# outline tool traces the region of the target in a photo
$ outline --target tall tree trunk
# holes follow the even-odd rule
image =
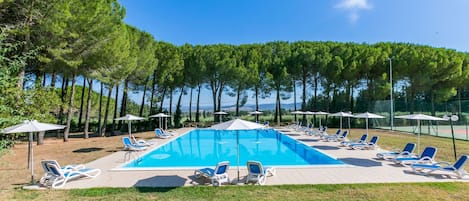
[[[190,88],[190,93],[189,108],[189,121],[192,121],[192,101],[193,97],[192,99],[193,91],[193,87]]]
[[[83,82],[82,89],[80,106],[79,115],[78,124],[78,128],[81,129],[83,113],[84,99],[85,90],[86,84],[86,78],[87,77],[83,76]]]
[[[185,89],[181,88],[181,91],[179,96],[178,99],[176,107],[175,115],[174,120],[174,125],[176,128],[180,128],[181,127],[180,122],[181,124],[180,120],[182,119],[181,109],[180,111],[181,103],[181,101],[184,90]]]
[[[106,128],[108,117],[110,102],[111,98],[112,90],[114,86],[112,85],[110,85],[109,88],[106,105],[104,117],[104,121],[102,126],[101,129],[101,136],[103,136],[104,137],[106,132]]]
[[[156,71],[154,71],[153,76],[152,86],[151,90],[150,107],[150,114],[153,114],[157,112],[154,109],[154,99],[156,83]]]
[[[410,108],[409,107],[410,111],[410,114],[414,114],[415,108],[415,93],[413,89],[411,88],[409,96]]]
[[[458,103],[458,115],[459,119],[462,119],[462,110],[461,99],[462,89],[460,88],[459,87],[457,91]]]
[[[218,109],[218,111],[221,111],[222,107],[221,104],[222,96],[224,88],[224,84],[222,83],[221,82],[219,89],[218,98],[217,102],[218,101],[217,105]]]
[[[238,85],[236,95],[236,103],[235,116],[239,116],[239,112],[240,98],[240,88]]]
[[[163,90],[163,91],[160,103],[160,108],[159,109],[161,113],[163,110],[163,106],[166,93],[167,90],[166,86]]]
[[[434,99],[435,99],[433,91],[430,91],[430,95],[431,107],[431,114],[432,116],[436,116],[435,113],[435,103]]]
[[[48,74],[44,73],[41,75],[43,76],[42,79],[42,87],[45,88],[46,86],[46,79],[47,75]]]
[[[342,109],[349,110],[350,110],[350,108],[351,98],[352,98],[350,94],[351,92],[351,83],[350,81],[346,81],[346,89],[345,93],[346,101],[345,106],[347,107]]]
[[[61,102],[58,117],[58,124],[62,125],[63,124],[63,120],[64,106],[66,103],[66,97],[68,89],[68,78],[63,78],[62,81],[61,99]],[[60,138],[60,132],[61,131],[57,130],[57,138]]]
[[[214,88],[216,88],[217,87],[212,87],[212,92],[213,108],[213,112],[214,114],[217,110],[217,96],[218,90]],[[218,116],[220,115],[215,115],[214,118],[214,122],[218,121],[217,116]]]
[[[92,101],[92,91],[93,79],[89,78],[88,81],[88,86],[87,100],[87,104],[85,116],[84,134],[84,138],[87,139],[89,138],[89,128],[90,116]]]
[[[198,122],[200,121],[200,100],[201,88],[201,84],[198,84],[198,91],[196,107],[195,121]]]
[[[307,109],[307,102],[306,104],[307,96],[306,92],[307,90],[307,84],[308,74],[306,73],[303,74],[302,85],[303,86],[302,93],[302,107],[303,111],[306,111]],[[306,116],[304,113],[303,118],[303,122],[306,126],[307,122]],[[295,86],[294,86],[295,88],[297,87]]]
[[[255,110],[258,111],[259,111],[259,97],[258,99],[259,95],[259,89],[257,85],[255,87]]]
[[[57,74],[54,72],[51,76],[51,81],[50,88],[53,90],[55,90],[55,87],[57,79]]]
[[[350,112],[352,112],[353,114],[354,108],[354,98],[353,100],[354,93],[354,89],[355,88],[351,87],[351,90],[350,95],[351,93],[350,98]]]
[[[314,77],[314,95],[312,109],[315,110],[317,109],[317,102],[318,86],[318,78],[317,73]]]
[[[127,78],[124,82],[124,86],[122,99],[121,104],[120,116],[125,116],[126,114],[127,109],[128,91],[128,81]],[[123,122],[121,121],[119,121],[118,124],[118,128],[119,130],[122,129]],[[117,99],[116,100],[117,102]]]
[[[100,136],[102,133],[101,123],[102,121],[102,107],[103,95],[103,91],[104,85],[101,81],[100,84],[100,95],[99,102],[98,119],[98,132]]]
[[[147,85],[148,79],[147,77],[146,83],[145,81],[143,92],[141,106],[140,104],[139,116],[141,116],[142,118],[143,115],[145,100],[146,93],[147,89]]]
[[[28,15],[24,22],[25,26],[23,31],[26,31],[24,36],[24,40],[25,44],[23,47],[23,53],[27,53],[31,48],[31,28],[33,25],[33,17],[34,19],[33,13],[34,15],[33,10],[35,1],[30,1],[30,3],[29,7],[27,11],[29,11]],[[24,87],[24,79],[26,67],[27,64],[23,65],[22,64],[20,71],[18,75],[18,81],[17,83],[19,92],[20,91],[22,91]]]
[[[173,92],[174,92],[172,88],[170,88],[169,95],[169,113],[171,116],[172,112],[172,106],[173,96]]]
[[[69,102],[67,118],[67,122],[66,127],[64,133],[64,142],[68,142],[68,138],[70,131],[71,121],[73,116],[73,112],[74,94],[75,92],[76,76],[74,72],[72,75],[72,83],[70,95]]]
[[[58,124],[63,124],[63,115],[64,109],[63,107],[66,103],[66,97],[68,89],[68,78],[63,78],[62,81],[61,99],[61,103],[59,113],[59,117]]]
[[[174,89],[170,88],[169,101],[169,116],[171,117],[168,117],[169,127],[172,127],[172,108],[173,94],[173,90]]]
[[[280,104],[280,90],[278,87],[276,90],[276,107],[274,121],[278,122],[277,123],[277,126],[280,126],[281,121],[280,116],[280,109],[281,111]]]
[[[114,106],[114,110],[112,123],[111,130],[111,134],[115,134],[115,128],[116,120],[115,120],[117,117],[118,102],[117,99],[118,101],[119,88],[119,84],[116,85],[116,90]],[[110,99],[110,96],[109,97]]]

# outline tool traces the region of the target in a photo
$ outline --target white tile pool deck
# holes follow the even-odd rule
[[[338,147],[338,142],[324,142],[317,137],[310,136],[287,129],[280,128],[279,130],[342,161],[350,165],[343,167],[325,167],[291,168],[277,168],[277,175],[267,178],[266,185],[297,184],[339,184],[362,183],[385,183],[408,182],[438,182],[461,181],[469,181],[469,178],[459,179],[450,178],[437,174],[429,176],[425,176],[409,173],[410,167],[396,166],[391,161],[376,160],[375,155],[380,150],[349,150],[343,147]],[[103,171],[99,176],[93,179],[81,179],[70,181],[63,187],[68,189],[75,188],[108,187],[170,187],[204,185],[209,185],[209,182],[194,178],[193,174],[195,170],[157,170],[135,171],[113,170],[124,163],[124,158],[125,152],[121,151],[86,164],[87,167],[99,168]],[[232,166],[229,172],[231,180],[236,180],[237,176],[237,168]],[[171,139],[153,139],[154,147],[158,146]],[[240,173],[240,184],[244,181],[247,171],[243,168]],[[190,128],[184,128],[175,131],[176,135],[182,134],[192,129]]]

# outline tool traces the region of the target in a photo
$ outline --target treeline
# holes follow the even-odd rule
[[[174,126],[179,127],[181,122],[181,100],[184,94],[189,93],[189,109],[195,104],[195,111],[189,111],[189,120],[199,122],[199,103],[202,98],[200,94],[202,88],[210,89],[214,112],[221,110],[223,95],[236,96],[236,115],[248,98],[255,98],[257,110],[259,98],[276,97],[275,121],[281,121],[282,101],[301,92],[301,110],[350,111],[356,112],[367,110],[372,101],[389,99],[390,83],[390,61],[393,69],[393,83],[399,86],[396,99],[405,99],[410,105],[409,110],[413,113],[415,101],[426,101],[432,104],[444,102],[456,96],[467,97],[469,54],[449,49],[404,43],[386,43],[368,44],[300,41],[296,42],[277,41],[260,44],[231,45],[227,44],[199,45],[186,44],[181,46],[155,40],[152,35],[124,23],[125,9],[115,0],[98,0],[92,1],[70,0],[24,0],[20,1],[4,0],[0,5],[0,21],[2,28],[0,43],[0,126],[6,126],[23,119],[32,118],[67,124],[63,140],[67,142],[73,115],[78,109],[79,121],[83,118],[84,137],[88,137],[90,118],[93,104],[98,104],[98,118],[99,134],[105,135],[109,117],[112,113],[114,117],[125,115],[129,110],[129,91],[143,91],[142,101],[137,115],[144,116],[162,111],[165,98],[169,98],[167,110],[172,113]],[[77,76],[86,78],[81,92],[80,107],[75,106]],[[96,83],[100,84],[100,95],[98,100],[92,98],[92,88]],[[115,100],[121,99],[119,106],[109,98],[103,101],[103,96],[110,97],[115,89]],[[254,97],[248,97],[247,91],[253,91]],[[58,80],[62,80],[62,86],[55,86]],[[27,81],[34,83],[25,87]],[[123,91],[119,92],[119,86],[123,86]],[[108,94],[102,94],[105,87]],[[46,86],[48,76],[51,80]],[[173,101],[177,106],[172,109]]]

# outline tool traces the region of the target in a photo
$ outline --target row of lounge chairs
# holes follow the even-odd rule
[[[194,173],[195,178],[202,179],[206,179],[210,180],[212,185],[216,186],[220,186],[224,183],[230,183],[230,179],[227,172],[230,164],[229,161],[223,161],[219,162],[215,168],[206,168],[195,170]],[[275,168],[271,167],[264,167],[261,162],[257,161],[252,161],[247,161],[247,166],[248,174],[246,178],[245,184],[252,183],[260,185],[265,184],[267,176],[275,176],[276,172]]]
[[[124,150],[131,151],[139,151],[146,150],[147,147],[153,145],[152,143],[147,142],[143,140],[135,140],[135,139],[132,135],[132,141],[130,137],[124,137],[122,138],[124,147]],[[175,135],[169,132],[166,132],[158,128],[156,129],[155,130],[155,134],[157,138],[161,138],[165,139],[173,136]]]
[[[447,173],[454,173],[456,177],[461,178],[469,175],[464,169],[464,165],[466,164],[469,157],[468,155],[462,155],[456,162],[452,164],[448,162],[437,162],[434,160],[437,150],[435,147],[426,147],[420,155],[416,155],[414,152],[416,145],[413,143],[407,143],[403,150],[393,150],[386,152],[380,152],[375,156],[379,159],[388,160],[397,165],[407,165],[411,167],[413,172],[418,174],[427,175],[437,171],[441,171]],[[350,149],[378,149],[378,144],[379,136],[373,136],[369,142],[367,141],[368,137],[368,134],[363,134],[359,140],[351,140],[347,139],[348,131],[340,132],[340,128],[334,135],[329,135],[325,132],[309,130],[305,129],[305,134],[310,135],[320,136],[322,140],[332,142],[340,142],[339,146],[347,147]]]
[[[368,134],[364,134],[357,140],[347,140],[346,136],[348,132],[346,130],[341,137],[341,138],[339,146],[347,147],[350,149],[359,149],[363,150],[367,149],[369,150],[373,150],[378,148],[378,144],[379,136],[373,136],[370,141],[367,141],[368,137]]]
[[[124,157],[124,161],[130,160],[132,158],[138,158],[139,156],[137,152],[143,151],[147,149],[150,146],[154,144],[147,142],[143,140],[136,140],[132,135],[132,138],[125,136],[127,137],[122,137],[122,141],[124,146],[123,150],[126,151]],[[157,138],[161,138],[165,139],[173,136],[175,135],[170,132],[166,132],[162,129],[156,128],[155,130],[155,134]]]
[[[376,155],[378,159],[389,160],[396,164],[403,165],[408,165],[412,168],[412,172],[423,175],[428,175],[436,171],[455,174],[457,178],[461,178],[469,174],[464,170],[464,166],[467,162],[469,157],[467,155],[463,155],[453,164],[446,162],[436,162],[434,159],[437,152],[437,148],[429,146],[424,149],[420,155],[413,154],[416,146],[415,143],[407,143],[401,152],[396,150],[385,152],[381,152]]]

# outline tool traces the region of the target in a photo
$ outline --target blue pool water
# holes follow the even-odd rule
[[[298,166],[321,165],[343,165],[344,163],[329,156],[324,154],[317,150],[273,129],[245,130],[234,131],[218,130],[197,129],[183,135],[156,149],[121,167],[125,169],[144,168],[187,168],[215,166],[218,162],[228,160],[231,166],[237,166],[237,145],[239,140],[239,165],[244,167],[248,160],[257,160],[268,166]]]

